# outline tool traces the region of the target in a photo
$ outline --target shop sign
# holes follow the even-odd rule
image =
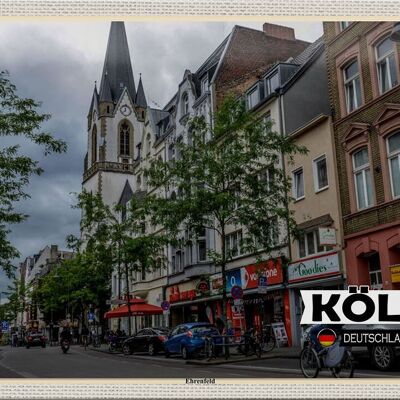
[[[210,278],[210,293],[211,295],[215,295],[220,294],[222,290],[223,284],[222,274],[220,273],[209,276],[211,277]]]
[[[210,288],[209,283],[207,280],[203,279],[204,280],[199,281],[196,287],[197,293],[203,295],[208,293]]]
[[[289,264],[288,269],[288,279],[289,283],[294,282],[304,281],[312,279],[320,278],[332,275],[336,275],[340,274],[340,270],[339,257],[337,252],[311,258]]]
[[[283,322],[277,322],[271,324],[272,330],[273,328],[274,335],[276,339],[278,347],[282,345],[287,345],[288,343],[288,339],[286,330],[285,326]]]
[[[168,300],[170,303],[182,301],[188,301],[192,300],[197,297],[197,292],[195,288],[195,283],[193,282],[189,282],[191,283],[181,285],[177,285],[167,288]]]
[[[333,228],[324,228],[320,227],[319,230],[319,239],[320,245],[325,246],[334,246],[337,244],[336,235],[336,230]]]
[[[392,265],[394,266],[390,266],[391,276],[391,281],[392,283],[396,283],[400,282],[400,265]]]
[[[233,286],[239,286],[243,289],[251,289],[259,287],[259,280],[260,276],[266,277],[269,285],[275,285],[283,283],[283,275],[281,259],[279,258],[275,260],[270,260],[256,264],[248,265],[239,269],[233,270],[227,272],[227,281],[226,283],[227,291],[231,291]]]

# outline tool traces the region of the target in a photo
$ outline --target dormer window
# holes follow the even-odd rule
[[[255,87],[247,94],[247,107],[249,110],[253,108],[259,101],[259,96],[258,89],[259,88]]]
[[[202,78],[201,83],[201,93],[202,95],[208,91],[208,77],[206,76]]]
[[[278,72],[276,72],[270,76],[266,78],[265,83],[265,90],[266,96],[267,96],[276,91],[276,90],[279,86],[279,77]]]
[[[338,24],[340,24],[340,30],[342,31],[346,29],[346,28],[350,26],[351,22],[349,21],[342,21]]]

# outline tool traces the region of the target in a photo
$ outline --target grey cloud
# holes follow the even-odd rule
[[[18,205],[18,209],[30,215],[29,219],[20,225],[12,227],[11,239],[23,257],[35,253],[47,244],[54,243],[64,247],[66,234],[79,232],[79,210],[70,209],[75,200],[69,193],[80,191],[84,156],[86,149],[86,119],[95,80],[100,80],[106,47],[109,27],[109,22],[56,22],[38,21],[24,22],[2,21],[0,28],[0,70],[8,69],[20,95],[30,97],[43,102],[41,110],[53,116],[43,127],[68,142],[69,149],[67,154],[44,157],[41,148],[23,141],[23,150],[39,161],[46,171],[41,177],[33,177],[28,189],[31,198]],[[136,85],[141,71],[148,101],[163,106],[174,94],[186,68],[195,71],[227,35],[235,23],[204,22],[166,23],[145,23],[127,22],[126,27]],[[296,27],[297,38],[312,41],[322,34],[322,25],[318,23],[297,23],[283,23]],[[262,22],[239,22],[238,24],[261,29]],[[6,282],[0,272],[0,289]],[[3,145],[9,141],[2,139]]]

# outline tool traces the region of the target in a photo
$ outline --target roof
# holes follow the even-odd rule
[[[304,64],[313,54],[324,42],[324,36],[322,36],[308,46],[304,51],[297,56],[293,58],[292,63],[297,64]]]
[[[108,79],[112,98],[115,103],[119,98],[125,86],[133,100],[136,96],[136,92],[130,57],[124,23],[113,21],[111,24],[107,47],[103,69],[100,90],[100,97],[105,96],[108,90],[106,82]]]
[[[136,105],[143,108],[147,108],[147,103],[144,91],[141,75],[140,77],[138,87],[138,88],[135,101]]]
[[[124,205],[132,198],[133,192],[129,183],[128,180],[126,180],[125,185],[120,197],[118,204],[120,205]]]

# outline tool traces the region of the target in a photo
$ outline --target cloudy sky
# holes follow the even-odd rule
[[[75,199],[71,193],[80,191],[84,156],[87,144],[85,127],[87,115],[95,80],[100,81],[110,22],[85,21],[73,22],[26,21],[20,22],[2,20],[0,27],[0,70],[8,70],[21,96],[31,97],[42,102],[42,111],[53,115],[44,128],[68,143],[69,149],[66,154],[44,157],[39,148],[22,142],[22,150],[41,162],[45,172],[42,176],[33,178],[28,189],[31,198],[18,205],[19,209],[30,216],[26,222],[12,228],[11,240],[24,257],[36,253],[47,244],[56,244],[65,249],[65,238],[69,233],[77,234],[79,227],[79,211],[70,208]],[[208,56],[229,33],[235,23],[204,22],[160,22],[150,23],[126,22],[126,28],[136,85],[141,72],[148,103],[152,106],[163,106],[173,95],[186,69],[196,70]],[[317,39],[322,33],[322,24],[317,22],[273,22],[295,28],[297,38],[309,41]],[[262,22],[250,22],[240,21],[236,24],[261,29]],[[0,277],[0,290],[5,287],[5,278]]]

